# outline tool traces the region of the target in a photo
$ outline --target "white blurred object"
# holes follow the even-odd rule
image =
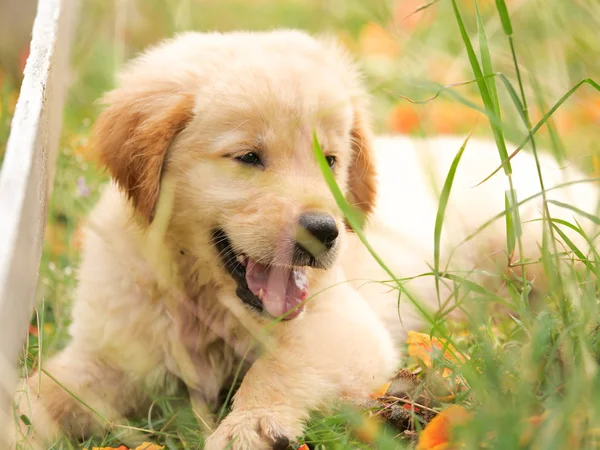
[[[47,205],[54,175],[56,157],[62,123],[64,97],[66,90],[70,47],[77,0],[40,0],[34,25],[30,56],[25,69],[23,81],[11,128],[4,161],[0,174],[0,439],[5,437],[6,426],[13,421],[11,403],[17,383],[17,360],[23,345],[34,304],[45,224]],[[5,22],[11,21],[4,13],[9,8],[19,11],[15,1],[3,1],[0,5],[3,9],[0,18]],[[19,5],[30,4],[29,0],[19,0]],[[5,33],[4,25],[0,25],[0,29]],[[16,16],[13,25],[18,25]]]

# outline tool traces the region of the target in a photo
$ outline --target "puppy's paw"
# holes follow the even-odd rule
[[[251,410],[236,410],[229,414],[218,427],[216,431],[208,438],[205,444],[205,450],[222,450],[226,449],[237,450],[286,450],[291,447],[289,442],[302,433],[302,423],[297,414],[293,414],[288,411],[284,411],[277,409],[253,409]]]

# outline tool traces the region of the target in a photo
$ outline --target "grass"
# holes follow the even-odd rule
[[[69,97],[41,269],[38,305],[23,362],[28,370],[39,364],[40,352],[48,356],[65,345],[79,251],[78,232],[107,177],[94,166],[87,144],[90,127],[99,110],[93,102],[113,84],[113,72],[139,50],[174,32],[187,29],[260,29],[284,26],[335,32],[364,64],[368,86],[373,93],[373,107],[377,132],[395,131],[419,135],[458,133],[492,136],[498,147],[498,169],[510,176],[510,157],[518,152],[547,148],[559,159],[568,158],[594,177],[600,176],[600,85],[600,61],[597,57],[597,31],[600,27],[600,4],[594,0],[563,1],[559,0],[480,0],[442,0],[430,3],[413,0],[386,2],[291,0],[287,2],[234,0],[196,2],[156,0],[112,2],[89,0],[83,14],[73,57],[75,81]],[[531,283],[517,276],[507,277],[503,296],[467,281],[461,274],[446,274],[437,262],[430,273],[440,283],[453,282],[459,307],[469,307],[466,323],[452,323],[442,314],[429,317],[432,332],[469,357],[464,363],[443,355],[433,358],[433,367],[420,375],[421,386],[429,386],[444,368],[450,368],[465,388],[448,401],[436,401],[436,410],[457,402],[474,412],[472,420],[457,433],[465,448],[534,449],[593,448],[600,447],[600,379],[597,375],[600,352],[597,281],[600,256],[594,251],[588,255],[563,237],[565,227],[583,233],[575,219],[571,223],[554,219],[545,211],[546,235],[542,248],[542,261],[551,289],[542,299],[531,299]],[[409,439],[391,439],[398,432],[388,428],[365,435],[365,424],[356,411],[342,409],[336,414],[313,417],[304,438],[311,445],[330,449],[410,447]],[[199,448],[202,442],[192,413],[184,397],[156,399],[151,414],[130,424],[169,449]],[[520,242],[519,193],[512,189],[507,192],[505,217],[507,232],[506,254],[511,255]],[[0,109],[0,158],[8,133],[8,121],[15,104],[18,81],[2,77]],[[117,445],[126,427],[78,445],[61,440],[54,449]],[[451,170],[441,191],[434,241],[438,249],[444,218],[444,204],[451,193],[453,174]],[[516,314],[490,315],[488,307],[500,300]],[[361,222],[338,194],[338,205],[348,212],[349,222],[358,229]],[[403,281],[388,270],[394,288],[409,296]],[[542,171],[530,175],[540,180],[540,195],[545,196]],[[563,238],[570,256],[557,247],[556,238]],[[539,426],[533,427],[530,418],[545,414]],[[575,258],[583,261],[584,270],[575,270]],[[520,143],[514,151],[508,147],[507,140]],[[513,262],[527,270],[525,260]],[[0,65],[0,74],[12,72]],[[334,194],[337,186],[328,178]]]

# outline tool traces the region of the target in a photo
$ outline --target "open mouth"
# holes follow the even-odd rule
[[[291,319],[299,315],[304,309],[304,303],[308,294],[308,282],[305,267],[297,265],[289,267],[263,264],[241,253],[236,253],[225,231],[221,229],[215,229],[212,234],[213,242],[225,267],[237,284],[236,295],[249,307],[259,312],[265,311],[274,317],[280,317],[285,315],[284,319]]]

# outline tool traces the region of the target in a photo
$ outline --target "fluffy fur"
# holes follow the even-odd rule
[[[420,319],[408,302],[402,302],[398,313],[397,294],[384,285],[363,281],[389,279],[351,231],[345,231],[344,221],[313,157],[313,129],[327,154],[336,156],[335,178],[350,202],[367,216],[366,235],[374,247],[399,277],[428,272],[433,256],[433,233],[440,186],[464,138],[441,138],[422,141],[399,137],[372,139],[359,72],[337,45],[289,30],[266,33],[185,34],[164,43],[135,59],[123,73],[118,87],[104,98],[107,107],[98,119],[94,133],[94,148],[114,178],[88,220],[69,346],[44,364],[44,369],[111,423],[145,410],[152,395],[174,393],[179,381],[185,382],[202,426],[209,433],[206,449],[223,449],[233,439],[232,449],[263,449],[299,436],[309,412],[340,398],[361,399],[388,379],[398,366],[398,346],[407,330],[421,326]],[[289,229],[300,213],[311,209],[333,214],[340,230],[339,245],[326,270],[308,269],[311,298],[300,316],[264,329],[272,320],[247,308],[236,295],[234,281],[224,269],[210,236],[215,226],[224,229],[236,250],[262,261],[278,264],[278,242],[291,240]],[[486,220],[503,210],[506,179],[501,173],[479,187],[473,187],[500,163],[494,144],[471,139],[458,170],[444,227],[442,263],[449,263],[449,252]],[[18,396],[19,413],[30,416],[35,432],[26,440],[42,447],[62,431],[77,437],[101,431],[106,425],[51,379],[38,373],[25,382],[30,401]],[[455,252],[448,268],[472,269],[488,262],[507,265],[502,221],[498,221]],[[215,428],[210,413],[217,405],[218,395],[245,356],[250,363],[230,414]],[[513,160],[515,185],[520,199],[540,192],[533,159],[523,152]],[[550,192],[553,197],[593,212],[597,203],[594,189],[581,184]],[[541,161],[547,187],[583,177],[574,170],[560,168],[546,156]],[[432,277],[408,282],[407,287],[431,308],[438,302]],[[526,257],[536,258],[541,231],[540,221],[525,224]],[[259,149],[266,163],[263,169],[246,167],[233,158],[249,149]],[[541,216],[539,197],[520,209],[523,221]],[[570,216],[569,210],[555,209],[556,216]],[[251,345],[255,339],[262,344],[259,352]]]

